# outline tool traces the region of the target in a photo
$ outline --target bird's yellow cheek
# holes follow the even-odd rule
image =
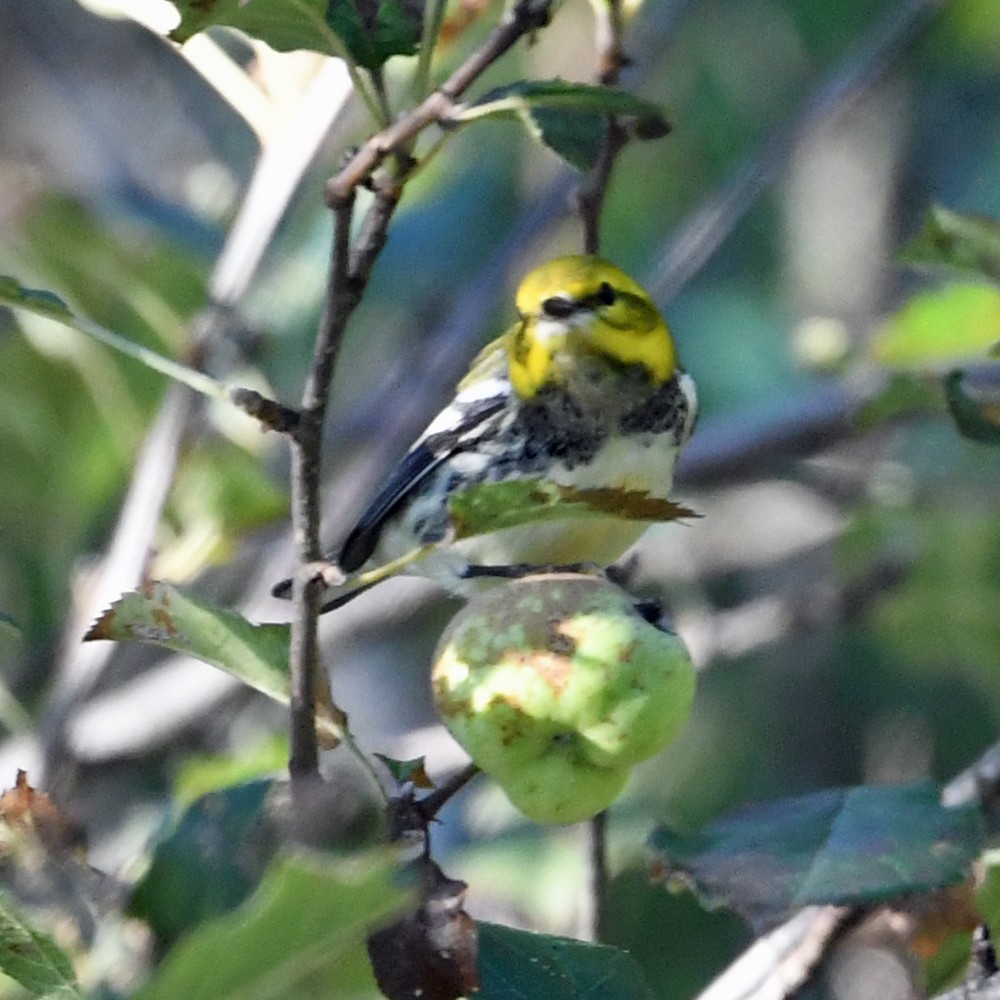
[[[552,340],[542,341],[530,334],[524,326],[515,340],[515,347],[510,364],[510,375],[512,384],[517,394],[523,399],[531,399],[552,378],[554,351],[560,346]]]

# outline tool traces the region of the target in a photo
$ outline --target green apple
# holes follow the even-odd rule
[[[608,806],[622,790],[634,765],[657,754],[676,736],[688,716],[694,696],[694,669],[685,645],[677,635],[647,622],[626,592],[602,578],[578,574],[551,574],[528,577],[494,588],[471,601],[447,627],[434,658],[433,685],[436,704],[447,727],[480,768],[499,783],[515,806],[529,818],[544,823],[572,823],[591,817]]]

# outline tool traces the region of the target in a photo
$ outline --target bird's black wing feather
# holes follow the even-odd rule
[[[424,436],[415,443],[344,541],[336,561],[341,570],[347,573],[355,572],[371,557],[377,545],[382,530],[386,522],[424,478],[451,456],[470,447],[476,439],[470,433],[504,408],[509,398],[507,392],[472,402],[458,422],[447,430]]]

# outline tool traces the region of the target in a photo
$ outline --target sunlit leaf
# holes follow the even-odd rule
[[[988,218],[955,212],[941,206],[932,206],[925,216],[921,229],[899,252],[899,259],[907,264],[941,266],[1000,282],[1000,222]]]
[[[903,308],[887,321],[872,340],[872,354],[878,362],[893,367],[941,371],[963,361],[987,359],[993,346],[1000,340],[1000,289],[985,283],[953,284],[940,289],[915,295]]]
[[[636,962],[625,953],[609,946],[592,944],[572,939],[528,932],[481,921],[479,925],[479,970],[481,985],[475,1000],[523,1000],[528,997],[552,1000],[653,1000],[653,994]]]
[[[282,703],[289,702],[290,684],[288,671],[289,626],[282,624],[253,624],[236,613],[194,598],[165,583],[153,582],[144,591],[125,594],[100,616],[84,637],[85,641],[104,639],[121,642],[150,644],[195,657],[222,669],[247,685]],[[326,740],[336,740],[340,728],[321,702],[317,706],[317,733]]]
[[[81,996],[70,959],[50,936],[35,929],[22,915],[7,895],[0,891],[0,971],[17,982],[32,995],[60,1000],[72,1000]]]
[[[254,895],[233,912],[209,922],[187,935],[169,952],[149,984],[134,995],[137,1000],[229,1000],[250,996],[257,1000],[331,1000],[353,1000],[377,995],[365,948],[365,939],[371,928],[391,918],[406,901],[406,895],[392,883],[392,866],[378,855],[359,855],[347,861],[311,855],[281,858],[273,864]]]
[[[775,925],[791,911],[810,904],[870,905],[913,893],[922,893],[964,880],[982,845],[983,833],[980,812],[974,808],[947,809],[939,803],[939,788],[928,782],[902,786],[831,789],[809,795],[748,806],[713,823],[699,834],[685,838],[661,826],[651,836],[651,845],[659,854],[665,875],[689,882],[706,905],[735,909],[758,929]]]
[[[476,485],[449,498],[449,509],[456,537],[460,539],[491,532],[525,523],[573,518],[613,517],[645,522],[660,522],[697,517],[695,512],[669,500],[652,497],[643,492],[613,489],[595,489],[579,490],[538,479]]]

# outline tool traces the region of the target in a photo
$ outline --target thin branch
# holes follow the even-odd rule
[[[433,820],[448,801],[477,775],[481,771],[476,764],[469,764],[454,775],[447,781],[416,803],[416,807],[426,823]]]
[[[607,837],[608,813],[605,809],[590,820],[588,826],[590,853],[590,895],[592,903],[592,918],[591,937],[593,941],[600,942],[606,939],[609,903],[609,875],[607,859]]]
[[[326,184],[326,202],[333,207],[366,180],[392,154],[409,149],[416,138],[425,128],[447,116],[455,100],[491,65],[522,37],[545,26],[549,21],[551,0],[519,0],[477,50],[452,75],[440,88],[430,95],[415,109],[397,122],[368,140],[358,151],[345,168]]]
[[[144,442],[121,512],[96,582],[67,625],[58,674],[56,698],[46,727],[53,757],[59,753],[60,733],[68,716],[96,682],[116,646],[108,643],[80,644],[80,637],[101,609],[120,594],[139,585],[153,542],[153,536],[169,491],[183,442],[197,425],[201,402],[182,386],[171,385]],[[198,365],[207,367],[233,321],[231,308],[251,284],[264,252],[305,170],[351,96],[351,85],[343,62],[330,59],[314,78],[289,122],[264,146],[234,220],[211,273],[208,303],[191,322],[192,355]]]
[[[576,197],[577,206],[584,228],[584,253],[597,255],[600,245],[600,220],[613,168],[618,157],[628,141],[628,133],[615,117],[609,115],[602,145],[594,166],[579,187]],[[619,82],[622,69],[628,62],[622,42],[623,22],[620,0],[604,0],[599,8],[595,8],[597,47],[599,64],[598,83],[605,86],[614,86]]]
[[[322,601],[322,550],[320,544],[322,434],[333,371],[346,324],[366,288],[373,266],[387,239],[388,229],[412,165],[407,152],[421,130],[438,118],[477,76],[510,48],[521,36],[547,23],[550,0],[521,0],[478,50],[456,72],[443,87],[397,123],[370,139],[326,188],[326,199],[335,216],[330,275],[314,353],[302,400],[302,411],[291,435],[292,522],[299,568],[294,578],[290,660],[291,682],[291,747],[289,771],[302,804],[318,776],[318,752],[313,721],[317,685],[321,680],[317,623]],[[356,190],[389,155],[395,158],[395,168],[375,183],[375,199],[368,211],[352,249],[350,234]]]
[[[291,676],[291,719],[289,768],[294,789],[318,775],[318,752],[314,727],[315,687],[320,672],[317,625],[323,587],[317,567],[322,558],[319,529],[322,435],[330,383],[347,320],[357,300],[350,283],[350,228],[355,200],[352,192],[334,207],[334,231],[328,286],[311,365],[303,394],[300,418],[292,438],[292,520],[299,565],[293,586],[294,607],[291,628],[290,672]]]
[[[615,118],[609,117],[603,143],[595,165],[587,177],[581,184],[576,197],[578,209],[584,228],[584,253],[595,254],[599,253],[600,235],[600,219],[613,168],[618,156],[627,144],[628,138],[627,132]]]

